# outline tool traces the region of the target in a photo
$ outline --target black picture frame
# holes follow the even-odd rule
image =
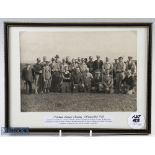
[[[151,132],[151,82],[152,78],[151,74],[152,70],[152,23],[106,23],[102,22],[90,23],[81,23],[77,22],[73,23],[60,23],[62,22],[56,23],[32,23],[12,22],[5,22],[4,25],[4,33],[5,53],[5,127],[7,128],[11,127],[10,124],[10,97],[9,99],[10,94],[9,89],[10,85],[9,80],[9,39],[9,28],[12,27],[54,27],[52,26],[61,27],[81,26],[86,27],[84,26],[91,27],[119,27],[139,27],[143,26],[148,27],[149,32],[148,33],[149,37],[148,42],[148,54],[147,61],[148,59],[147,70],[147,108],[146,129],[94,129],[85,128],[79,129],[81,128],[76,129],[68,128],[60,128],[56,129],[50,128],[29,128],[29,132],[33,134],[34,133],[42,133],[40,134],[49,133],[56,133],[60,130],[64,133],[72,133],[76,132],[81,133],[89,133],[91,129],[93,133],[110,134],[126,134],[124,135],[133,134],[138,134],[143,135],[150,134]]]

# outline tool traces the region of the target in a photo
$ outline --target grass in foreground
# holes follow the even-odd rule
[[[32,94],[28,95],[26,94],[22,94],[21,97],[21,111],[24,112],[71,112],[69,111],[78,112],[92,112],[99,111],[108,112],[129,111],[136,111],[137,109],[136,95],[115,94],[111,94],[85,93],[78,93],[74,94],[68,93],[51,93],[47,94],[37,94],[39,95]]]

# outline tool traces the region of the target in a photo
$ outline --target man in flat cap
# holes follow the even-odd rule
[[[123,61],[123,57],[119,57],[118,60],[118,62],[116,68],[116,93],[120,93],[121,91],[121,85],[123,78],[124,80],[125,74],[125,65]]]

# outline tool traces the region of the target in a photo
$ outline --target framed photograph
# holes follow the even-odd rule
[[[151,23],[80,23],[5,23],[5,71],[6,99],[5,126],[7,129],[14,128],[27,128],[30,134],[36,132],[44,134],[48,132],[87,132],[109,134],[147,134],[151,133],[151,55],[152,27]]]

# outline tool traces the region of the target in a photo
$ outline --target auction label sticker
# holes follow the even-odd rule
[[[142,129],[143,128],[145,124],[145,120],[143,115],[139,113],[134,113],[130,114],[130,115],[128,119],[128,124],[131,128],[136,129]]]

